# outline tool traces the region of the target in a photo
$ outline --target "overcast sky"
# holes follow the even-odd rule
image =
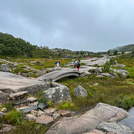
[[[11,34],[15,37],[18,37],[30,42],[33,45],[43,46],[47,46],[50,48],[61,48],[73,50],[81,50],[97,52],[100,51],[108,51],[108,50],[116,47],[134,43],[134,0],[0,0],[0,32]]]

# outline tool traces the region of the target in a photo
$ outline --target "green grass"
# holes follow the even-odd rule
[[[104,78],[97,78],[93,76],[88,77],[90,78],[85,77],[79,78],[75,78],[67,80],[64,79],[59,81],[61,83],[68,86],[72,99],[72,105],[64,103],[56,107],[58,107],[62,109],[66,109],[77,110],[83,111],[94,106],[98,103],[101,102],[120,107],[125,108],[130,108],[134,104],[133,99],[134,101],[134,85],[130,84],[123,78],[116,79]],[[79,85],[80,85],[87,90],[88,94],[88,97],[76,97],[73,93],[73,89],[77,87]],[[125,94],[124,99],[120,99],[120,95],[123,94]],[[98,83],[100,85],[96,86],[93,86],[94,83]],[[128,101],[128,106],[127,104]]]
[[[20,123],[23,119],[24,115],[24,113],[20,111],[13,110],[9,112],[3,117],[4,119],[4,121],[5,119],[7,123],[15,125],[20,124]]]
[[[48,129],[48,127],[46,127],[43,125],[36,124],[35,121],[27,122],[25,119],[22,123],[17,126],[17,129],[11,131],[10,134],[44,134]]]
[[[48,68],[52,68],[55,67],[55,62],[58,61],[60,62],[60,66],[62,67],[66,67],[67,63],[67,62],[71,62],[72,61],[71,57],[70,59],[54,59],[40,58],[34,59],[36,58],[28,58],[24,59],[8,59],[12,62],[22,63],[17,65],[19,66],[15,67],[11,64],[11,70],[14,74],[18,74],[22,75],[22,73],[27,73],[27,77],[32,77],[36,78],[38,77],[36,73],[37,73],[37,71],[27,70],[25,66],[25,65],[29,66],[34,69],[41,70]],[[35,63],[31,63],[32,61],[36,61]],[[45,72],[47,73],[50,71]]]
[[[14,109],[15,110],[12,110],[8,112],[7,113],[0,121],[1,124],[0,125],[3,123],[12,124],[10,125],[15,125],[16,127],[17,128],[9,132],[11,134],[39,134],[37,133],[41,134],[44,134],[48,129],[49,128],[43,125],[37,124],[36,125],[35,121],[30,121],[29,123],[29,121],[24,119],[24,113],[20,111],[18,111]]]
[[[67,64],[67,62],[72,62],[72,61],[71,57],[70,59],[50,59],[42,58],[39,58],[35,59],[11,59],[9,60],[13,62],[24,63],[21,65],[27,65],[35,69],[43,70],[41,69],[46,68],[51,68],[55,66],[55,62],[58,61],[60,62],[60,66],[63,66]],[[38,61],[35,63],[31,64],[31,61]],[[43,63],[38,63],[41,62]]]
[[[36,97],[38,99],[42,98],[43,94],[44,93],[42,92],[46,90],[41,90],[43,91],[40,91],[36,94],[33,96]]]

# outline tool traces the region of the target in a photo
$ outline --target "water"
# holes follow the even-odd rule
[[[120,123],[130,128],[134,131],[134,107],[133,107],[128,111],[131,115],[130,116],[126,118],[119,122],[120,125]]]

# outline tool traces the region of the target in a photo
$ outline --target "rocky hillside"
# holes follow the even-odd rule
[[[126,45],[114,48],[115,49],[111,49],[108,51],[113,52],[116,50],[119,52],[128,51],[134,51],[134,44],[128,44],[130,45]]]

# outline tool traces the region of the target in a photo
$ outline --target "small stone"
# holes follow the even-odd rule
[[[30,98],[26,98],[30,101],[30,103],[36,102],[34,101],[37,101],[37,98],[33,97],[28,97]]]
[[[99,83],[94,83],[93,86],[97,86],[98,84]]]
[[[21,110],[22,112],[27,113],[32,111],[33,110],[37,110],[39,108],[36,106],[32,106],[22,109]]]
[[[25,118],[26,120],[31,121],[37,120],[36,119],[36,117],[35,116],[31,114],[27,114]]]
[[[52,114],[58,109],[54,108],[48,108],[43,111],[47,114],[45,115],[52,116]]]
[[[56,112],[52,115],[52,116],[55,122],[59,120],[60,118],[60,114]]]
[[[61,116],[66,117],[67,117],[71,116],[71,112],[66,110],[58,110],[58,112]]]
[[[37,115],[37,111],[33,110],[31,112],[32,115],[36,116]]]
[[[39,109],[43,110],[48,107],[49,107],[49,104],[45,103],[41,102],[43,103],[39,103],[38,106]]]
[[[37,101],[33,103],[30,103],[27,105],[32,106],[37,106],[38,105],[38,101]]]
[[[53,118],[50,116],[41,116],[37,118],[36,121],[37,124],[42,124],[46,126],[51,126],[54,122]]]
[[[7,108],[3,108],[2,107],[1,112],[6,112],[7,110]]]
[[[46,115],[46,113],[41,111],[40,109],[38,112],[37,110],[37,117],[41,116]]]
[[[30,106],[26,106],[22,107],[16,107],[16,110],[19,111],[29,107]]]

